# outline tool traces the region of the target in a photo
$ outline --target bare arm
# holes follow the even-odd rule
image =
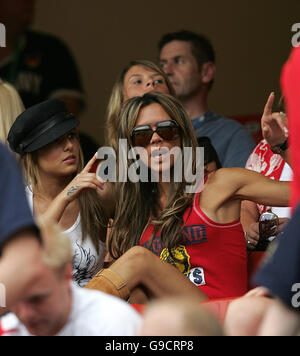
[[[210,175],[202,193],[200,197],[200,206],[209,217],[216,222],[221,223],[228,223],[240,219],[241,209],[241,202],[247,200],[268,206],[272,206],[285,207],[289,206],[290,190],[290,182],[280,182],[274,181],[258,173],[240,168],[227,168],[221,169]]]
[[[233,172],[232,181],[235,190],[232,196],[240,200],[249,200],[261,204],[268,206],[288,207],[290,199],[290,182],[280,182],[272,180],[258,173],[254,172],[244,169],[232,169],[236,172]]]
[[[96,162],[97,158],[95,155],[89,162],[81,173],[76,176],[72,181],[53,201],[49,207],[44,215],[48,219],[57,222],[59,222],[63,215],[65,210],[69,204],[79,197],[80,194],[84,193],[85,190],[90,189],[96,190],[98,194],[99,198],[103,203],[103,207],[109,218],[112,213],[112,204],[113,200],[111,187],[109,185],[99,181],[97,178],[95,173],[89,173],[94,163]]]
[[[238,201],[240,210],[241,201],[247,200],[267,206],[289,207],[290,189],[290,182],[279,182],[268,178],[256,172],[241,168],[224,168],[226,169],[221,169],[210,175],[202,193],[205,198],[207,205],[213,206],[216,210],[231,202]]]

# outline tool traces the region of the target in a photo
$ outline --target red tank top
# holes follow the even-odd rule
[[[219,224],[214,222],[203,213],[199,206],[200,193],[195,195],[193,207],[188,208],[184,215],[185,226],[183,232],[183,243],[171,252],[180,262],[174,260],[168,250],[164,248],[160,239],[160,231],[156,235],[151,249],[150,243],[154,230],[154,226],[149,224],[141,238],[140,245],[151,250],[164,261],[174,265],[185,275],[211,299],[234,297],[238,297],[244,295],[247,291],[247,254],[246,243],[241,223],[238,221],[228,224]]]

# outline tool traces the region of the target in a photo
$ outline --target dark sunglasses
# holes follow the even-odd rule
[[[158,123],[156,130],[152,130],[150,125],[141,126],[137,127],[132,131],[131,137],[134,147],[145,147],[149,145],[155,132],[163,139],[167,141],[173,141],[181,137],[180,132],[181,134],[180,128],[175,121],[166,121]]]

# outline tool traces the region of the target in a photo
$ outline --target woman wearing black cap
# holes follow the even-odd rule
[[[80,124],[67,110],[65,104],[58,100],[49,100],[27,110],[18,117],[10,131],[8,140],[13,151],[21,155],[27,187],[26,191],[28,200],[35,216],[44,214],[48,217],[57,221],[69,236],[73,245],[74,255],[74,279],[80,287],[86,285],[90,280],[103,266],[105,251],[105,238],[107,222],[105,218],[105,211],[101,208],[96,191],[100,186],[95,174],[89,174],[91,163],[83,170],[83,158],[76,128]],[[61,195],[67,196],[65,200],[59,199]],[[64,202],[64,206],[60,205]]]

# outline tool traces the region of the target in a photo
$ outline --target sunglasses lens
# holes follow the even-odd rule
[[[172,121],[168,121],[166,122],[160,123],[155,131],[154,131],[150,128],[139,128],[133,131],[132,135],[132,139],[134,146],[139,147],[145,147],[150,144],[152,136],[153,136],[154,132],[155,132],[162,138],[167,141],[172,141],[177,139],[180,138],[180,130],[178,126],[173,122]]]
[[[171,125],[173,126],[165,127],[159,127],[157,130],[157,134],[161,137],[167,141],[172,141],[177,139],[180,137],[179,128],[175,126]]]
[[[134,132],[133,133],[133,142],[134,146],[139,147],[143,147],[147,146],[150,142],[151,141],[152,133],[153,133],[151,129],[146,129],[148,130],[138,130]]]

